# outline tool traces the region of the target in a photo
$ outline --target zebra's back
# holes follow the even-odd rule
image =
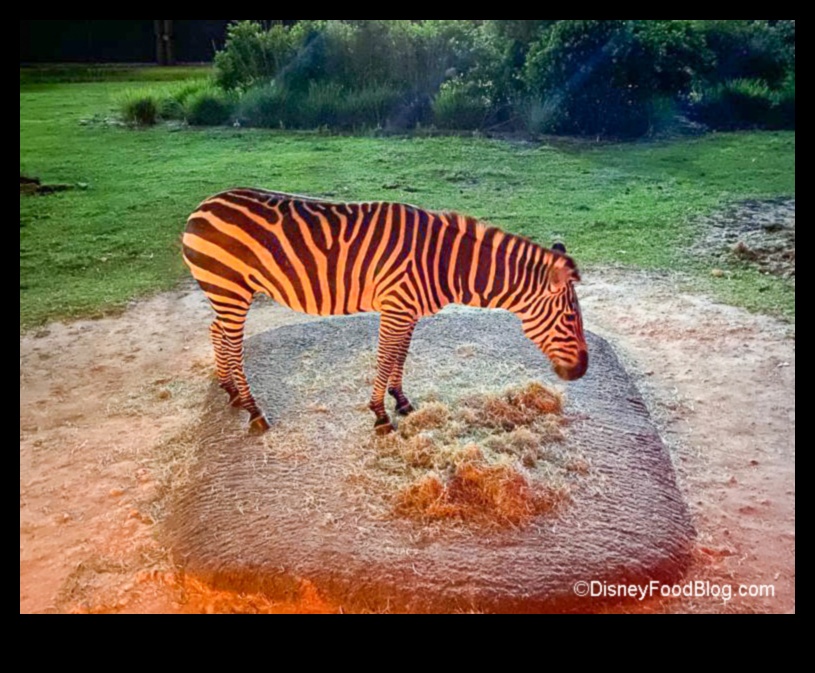
[[[458,250],[462,238],[474,239],[478,228],[466,218],[452,214],[433,213],[407,204],[381,202],[359,203],[336,203],[300,196],[254,189],[234,189],[206,199],[190,216],[183,239],[184,257],[194,276],[210,297],[249,301],[255,292],[265,293],[281,303],[302,312],[323,315],[378,311],[387,292],[410,277],[416,304],[422,313],[429,313],[457,299],[463,279],[457,278],[449,257]],[[461,236],[472,228],[473,237]]]

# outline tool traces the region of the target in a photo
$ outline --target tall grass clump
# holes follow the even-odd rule
[[[699,99],[695,106],[695,113],[698,119],[712,128],[726,130],[759,127],[777,128],[782,125],[781,96],[772,91],[764,80],[748,79],[736,79],[713,86],[702,91]],[[794,91],[792,97],[792,108],[794,111]],[[790,106],[788,100],[784,104]]]
[[[158,113],[160,118],[166,120],[186,120],[186,105],[189,99],[195,94],[212,86],[206,79],[200,79],[179,83],[163,93],[159,98],[158,103]]]
[[[230,119],[235,108],[234,97],[221,89],[214,87],[207,87],[191,93],[186,99],[184,103],[185,118],[189,124],[194,125],[215,126],[227,123]]]
[[[341,117],[343,126],[352,129],[379,128],[397,123],[401,112],[406,109],[402,102],[403,97],[399,91],[386,85],[373,85],[347,92],[341,104]]]
[[[144,126],[154,125],[157,121],[159,117],[159,98],[153,91],[146,90],[129,90],[123,93],[118,102],[119,108],[122,116],[125,121],[129,123]]]
[[[433,122],[439,129],[450,129],[473,130],[482,128],[490,112],[491,107],[489,99],[470,86],[460,81],[448,81],[441,86],[432,103]]]
[[[306,117],[302,114],[304,95],[299,92],[294,92],[276,81],[266,85],[251,88],[240,96],[237,106],[236,116],[240,123],[245,126],[264,128],[301,128]]]

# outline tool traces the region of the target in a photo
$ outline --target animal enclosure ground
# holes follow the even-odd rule
[[[145,83],[124,81],[24,83],[21,77],[20,102],[20,172],[48,184],[83,185],[79,188],[41,196],[20,195],[20,325],[25,329],[54,319],[104,315],[124,306],[135,297],[173,287],[186,272],[180,260],[179,237],[186,217],[205,196],[236,185],[259,186],[343,200],[378,199],[410,202],[431,209],[458,209],[545,244],[561,238],[582,266],[613,263],[631,268],[682,269],[700,290],[724,295],[751,309],[793,317],[795,292],[790,281],[745,264],[723,279],[709,276],[716,262],[691,250],[700,229],[694,219],[734,200],[795,195],[795,132],[749,132],[613,145],[551,138],[535,144],[477,137],[356,137],[233,128],[188,128],[165,124],[143,130],[124,127],[114,113],[116,95]],[[178,86],[172,81],[149,84],[156,88]]]
[[[274,603],[258,595],[241,596],[215,591],[177,575],[158,539],[167,491],[184,473],[187,456],[183,444],[167,445],[197,414],[213,370],[206,326],[210,313],[202,294],[190,288],[141,301],[118,317],[51,325],[21,338],[20,537],[21,611],[182,612],[257,612],[338,611],[341,606],[326,604],[310,586],[302,585],[294,602]],[[632,371],[671,450],[681,487],[691,509],[699,540],[689,578],[732,583],[769,583],[775,585],[775,598],[736,598],[728,603],[709,599],[675,599],[620,606],[623,611],[793,612],[795,587],[794,344],[790,325],[679,291],[685,281],[673,275],[594,270],[580,287],[587,327],[611,340]],[[312,318],[263,302],[250,312],[250,333]]]
[[[206,328],[211,314],[200,292],[178,282],[184,275],[178,241],[185,217],[205,195],[241,183],[346,199],[397,199],[432,208],[461,209],[544,243],[563,238],[584,272],[579,291],[588,327],[611,340],[634,374],[668,445],[700,537],[691,579],[775,584],[775,598],[659,601],[620,607],[625,611],[792,612],[795,607],[795,409],[794,278],[766,271],[760,260],[698,252],[711,230],[703,218],[729,211],[721,231],[739,231],[739,209],[722,211],[720,205],[795,195],[795,133],[750,132],[627,144],[556,141],[516,143],[484,138],[349,137],[240,129],[189,129],[168,125],[138,131],[121,126],[113,111],[115,97],[127,88],[145,86],[141,70],[128,70],[130,80],[59,83],[56,77],[21,77],[20,169],[47,184],[85,186],[51,194],[20,197],[20,580],[21,612],[246,612],[337,611],[305,584],[291,604],[214,591],[177,574],[158,538],[167,495],[183,477],[190,457],[183,442],[169,443],[197,414],[213,368]],[[249,313],[251,333],[311,318],[262,302]],[[783,321],[710,301],[711,294],[760,313],[781,316]],[[63,73],[62,80],[98,77]],[[50,321],[103,316],[101,320]]]

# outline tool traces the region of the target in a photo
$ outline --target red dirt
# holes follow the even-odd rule
[[[139,302],[119,317],[54,325],[21,336],[20,491],[20,612],[336,612],[310,586],[302,585],[298,599],[285,603],[215,591],[177,573],[156,537],[167,474],[177,468],[158,447],[187,424],[199,403],[212,368],[207,331],[210,313],[200,292],[186,289]],[[603,271],[589,274],[580,289],[587,327],[610,339],[630,367],[671,450],[681,486],[690,504],[699,535],[698,562],[690,578],[716,582],[775,584],[775,598],[736,598],[726,604],[709,599],[674,599],[624,606],[623,611],[795,612],[794,413],[795,348],[790,325],[678,292],[671,278]],[[267,303],[259,304],[250,314],[250,333],[310,318]]]

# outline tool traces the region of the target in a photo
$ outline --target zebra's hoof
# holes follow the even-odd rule
[[[396,407],[396,411],[398,415],[406,416],[416,410],[409,402],[402,406]]]
[[[377,435],[383,436],[389,434],[395,430],[395,428],[388,417],[378,419],[375,423],[374,428]]]
[[[262,434],[266,432],[270,427],[270,425],[264,416],[262,414],[250,419],[249,425],[249,429],[250,433],[255,434]]]

